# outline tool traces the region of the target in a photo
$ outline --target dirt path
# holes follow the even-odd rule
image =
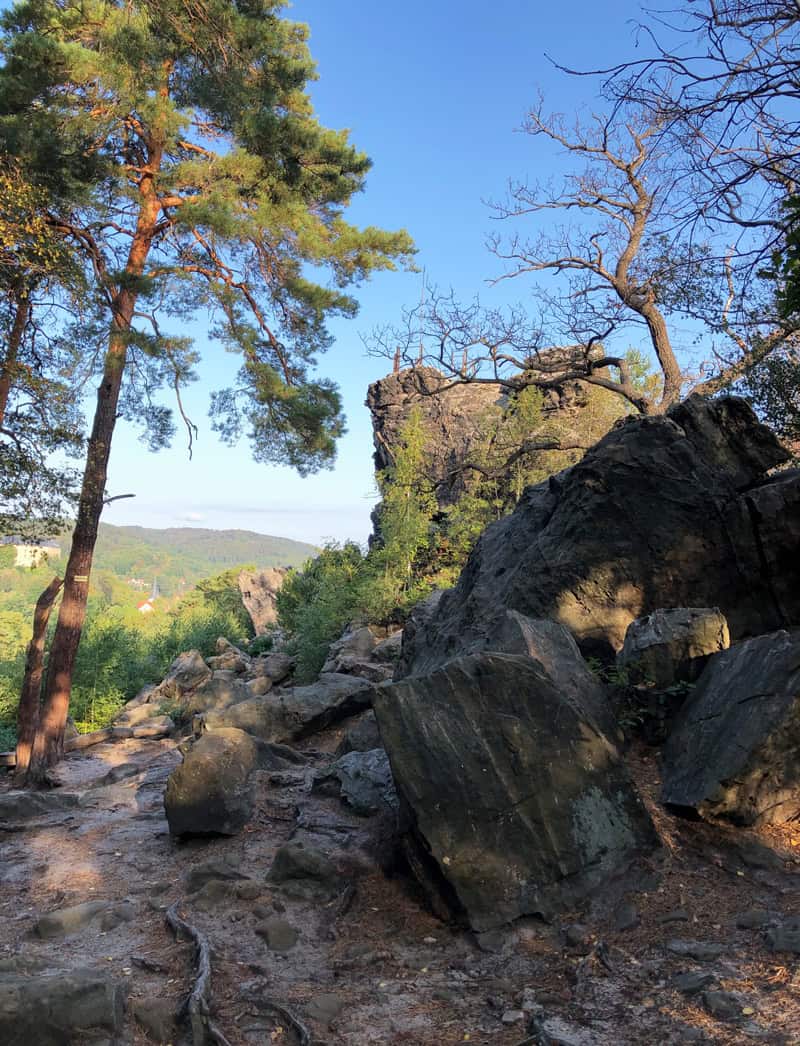
[[[489,1044],[558,1043],[573,1046],[677,1043],[681,1042],[800,1044],[800,955],[770,950],[768,928],[800,913],[800,834],[729,831],[669,818],[651,804],[666,844],[662,859],[630,876],[585,911],[569,914],[557,927],[526,919],[503,939],[477,941],[468,931],[446,925],[428,913],[415,886],[398,869],[387,875],[386,824],[354,816],[339,800],[310,793],[312,769],[329,760],[324,751],[307,751],[309,766],[288,773],[259,773],[257,813],[239,837],[177,843],[169,837],[162,800],[166,777],[181,758],[175,742],[130,740],[73,754],[59,767],[60,795],[75,795],[79,804],[1,828],[0,960],[25,959],[37,973],[85,967],[100,969],[130,982],[130,1003],[121,1044],[152,1043],[141,1024],[163,1028],[163,1042],[185,1043],[185,1033],[170,1029],[169,1013],[178,1009],[193,984],[192,950],[166,927],[165,911],[178,900],[180,914],[208,937],[212,947],[214,1019],[232,1046],[299,1043],[292,1017],[307,1028],[311,1041],[332,1046]],[[331,897],[301,896],[266,879],[277,849],[291,839],[328,855],[342,878]],[[33,932],[40,916],[90,901],[107,902],[102,912],[71,934],[43,940]],[[712,1015],[702,997],[675,990],[674,977],[692,972],[708,974],[706,988],[729,996],[739,1008],[732,1020]],[[644,794],[653,796],[657,784],[654,759],[644,752],[631,760]],[[332,731],[313,742],[331,752],[339,735]],[[756,928],[738,928],[746,912]],[[703,959],[701,944],[720,946]],[[270,1010],[275,1001],[290,1012]]]

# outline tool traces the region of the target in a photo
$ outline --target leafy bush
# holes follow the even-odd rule
[[[318,673],[324,662],[330,643],[340,635],[346,625],[357,616],[363,607],[364,569],[365,557],[357,543],[349,542],[343,545],[330,544],[315,558],[307,561],[302,571],[290,572],[276,598],[279,622],[291,635],[290,647],[298,658],[297,677],[300,681],[308,681]]]

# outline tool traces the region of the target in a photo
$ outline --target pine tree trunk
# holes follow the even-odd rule
[[[112,305],[113,323],[90,437],[76,523],[65,573],[63,597],[50,653],[45,692],[26,782],[31,785],[46,782],[48,769],[62,758],[74,666],[85,620],[92,562],[104,500],[110,452],[127,355],[127,342],[136,306],[137,294],[132,288],[136,279],[142,276],[155,235],[161,208],[155,186],[163,155],[164,135],[153,135],[148,143],[149,161],[139,181],[140,207],[125,269],[125,280],[115,296]],[[165,78],[171,70],[165,65]],[[166,82],[162,94],[167,94]]]
[[[61,760],[74,665],[85,619],[92,561],[104,500],[109,457],[126,357],[125,330],[129,327],[133,309],[132,299],[128,316],[117,315],[106,356],[103,376],[97,395],[97,403],[92,430],[87,447],[87,456],[77,518],[64,578],[64,592],[49,658],[46,689],[38,727],[32,750],[27,779],[27,784],[39,784],[46,780],[48,767]]]
[[[4,357],[0,366],[0,430],[4,427],[5,415],[12,385],[14,371],[23,337],[30,313],[30,298],[24,289],[18,289],[15,295],[15,314]]]
[[[21,775],[28,771],[32,748],[39,720],[44,653],[45,635],[53,604],[63,585],[62,579],[56,577],[42,593],[37,601],[34,614],[33,635],[27,650],[25,672],[23,680],[17,719],[17,738],[15,765],[15,775]]]

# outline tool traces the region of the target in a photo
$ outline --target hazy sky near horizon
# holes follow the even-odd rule
[[[429,282],[468,298],[479,292],[484,303],[525,300],[531,290],[520,279],[493,289],[486,281],[500,271],[484,242],[494,223],[486,200],[502,198],[508,179],[546,179],[560,164],[553,147],[518,131],[526,112],[542,90],[548,109],[566,113],[599,107],[594,80],[569,78],[557,70],[546,55],[573,67],[595,67],[635,56],[636,0],[548,4],[525,0],[498,0],[490,5],[472,0],[409,0],[399,5],[363,0],[296,0],[286,14],[311,26],[310,48],[320,75],[310,91],[320,119],[326,126],[350,128],[354,145],[370,154],[374,164],[365,189],[345,216],[355,224],[408,229],[418,245],[417,263]],[[360,336],[378,325],[398,321],[403,307],[419,301],[422,275],[383,273],[356,292],[362,306],[357,319],[332,323],[335,345],[321,358],[318,373],[336,380],[342,389],[348,422],[335,469],[302,479],[288,469],[253,464],[246,441],[233,449],[223,446],[211,431],[207,415],[209,391],[233,382],[239,359],[207,341],[201,321],[192,330],[203,358],[198,381],[185,395],[186,409],[200,430],[191,462],[180,430],[171,449],[151,455],[128,424],[118,424],[111,456],[109,493],[137,495],[107,506],[103,522],[158,527],[190,525],[246,529],[318,543],[331,539],[367,539],[370,511],[375,502],[370,419],[364,401],[368,384],[391,369],[386,360],[367,357]]]

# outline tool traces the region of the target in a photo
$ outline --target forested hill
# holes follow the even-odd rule
[[[192,586],[199,580],[215,575],[230,567],[247,564],[262,568],[274,566],[298,566],[318,551],[314,546],[285,538],[241,530],[216,530],[193,528],[150,529],[138,526],[116,526],[102,523],[94,559],[93,572],[109,572],[121,579],[143,579],[150,586],[155,577],[163,595],[169,596]],[[69,533],[59,539],[63,562],[69,550]]]

